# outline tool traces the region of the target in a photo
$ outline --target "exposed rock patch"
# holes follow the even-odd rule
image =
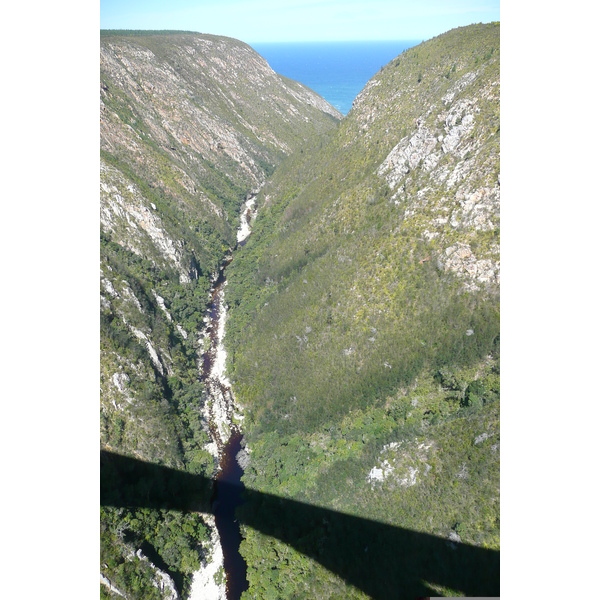
[[[411,220],[428,211],[431,215],[422,230],[422,237],[429,242],[436,240],[437,262],[441,270],[458,275],[467,291],[496,288],[499,281],[499,245],[494,243],[474,252],[466,242],[449,244],[444,242],[453,238],[453,230],[474,239],[479,232],[494,231],[499,227],[500,205],[500,183],[493,166],[497,163],[481,154],[488,143],[489,132],[476,127],[482,104],[494,102],[498,99],[499,88],[494,81],[482,88],[478,87],[479,72],[468,72],[461,77],[442,98],[440,103],[431,105],[415,122],[415,130],[396,144],[377,169],[377,175],[384,179],[392,192],[390,201],[405,206],[403,217]],[[365,90],[361,102],[365,102],[372,86]]]
[[[499,283],[499,262],[488,259],[477,259],[468,244],[458,242],[452,246],[446,248],[445,253],[441,257],[438,264],[442,268],[447,272],[452,272],[465,281],[465,287],[470,291],[474,291],[482,288],[480,287]]]
[[[210,514],[203,514],[203,519],[209,527],[210,531],[212,552],[208,557],[203,560],[202,568],[194,573],[190,591],[189,600],[227,600],[225,583],[217,583],[216,574],[223,569],[223,553],[218,532],[215,523],[214,516]]]
[[[430,441],[418,442],[415,438],[414,442],[393,442],[383,447],[380,453],[379,463],[373,467],[367,476],[367,482],[371,484],[371,488],[375,489],[378,484],[384,484],[393,487],[410,487],[418,484],[419,480],[418,475],[427,476],[432,467],[426,462],[430,450],[434,443]]]
[[[135,185],[131,184],[115,169],[102,163],[101,168],[100,200],[101,210],[100,216],[101,224],[106,231],[113,233],[117,240],[122,240],[123,245],[139,256],[151,257],[157,254],[149,249],[154,248],[165,261],[179,272],[180,282],[190,281],[187,265],[183,263],[182,243],[169,235],[159,215],[147,205],[146,201]]]

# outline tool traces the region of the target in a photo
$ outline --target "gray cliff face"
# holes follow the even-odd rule
[[[440,269],[453,273],[462,280],[466,290],[471,291],[499,286],[499,243],[494,241],[478,252],[468,244],[486,232],[492,234],[499,229],[500,207],[500,186],[498,168],[498,156],[493,145],[497,140],[496,132],[477,123],[481,103],[499,105],[499,76],[481,86],[480,73],[468,72],[444,95],[440,102],[433,103],[415,121],[414,129],[395,146],[380,166],[377,172],[387,183],[392,193],[391,200],[398,206],[404,206],[403,219],[422,219],[420,235],[429,242],[436,238],[440,248],[437,254],[437,263]],[[418,190],[415,194],[410,191],[416,181]],[[426,222],[421,218],[424,213],[428,216]]]
[[[284,154],[288,154],[309,135],[331,126],[331,121],[342,116],[315,93],[274,73],[265,60],[248,46],[233,39],[188,34],[182,35],[120,38],[104,37],[101,47],[101,149],[114,154],[127,153],[131,161],[145,163],[148,180],[159,185],[161,168],[164,162],[148,156],[147,145],[161,152],[165,160],[173,162],[174,176],[179,186],[192,195],[204,187],[203,173],[212,168],[252,189],[264,182],[266,165],[273,166]]]
[[[166,392],[164,380],[173,378],[185,381],[198,358],[198,333],[212,278],[226,252],[235,246],[240,208],[249,193],[258,191],[276,165],[309,137],[334,127],[341,115],[323,99],[304,86],[277,75],[259,55],[247,45],[234,39],[199,34],[121,35],[102,32],[100,52],[100,218],[102,235],[100,308],[102,316],[101,393],[103,445],[135,451],[139,457],[168,459],[172,464],[182,465],[175,428],[159,423],[168,410],[165,398],[143,422],[133,414],[151,393],[141,391],[149,380],[153,383],[156,400]],[[155,427],[163,430],[158,440],[150,433]]]
[[[416,233],[434,248],[432,255],[441,270],[459,277],[466,291],[486,290],[497,294],[500,274],[499,248],[500,194],[499,155],[499,116],[500,94],[499,55],[491,53],[485,65],[474,68],[458,61],[429,72],[415,74],[408,70],[378,74],[357,97],[352,113],[366,143],[377,139],[385,122],[385,143],[400,138],[380,164],[376,174],[389,185],[390,199],[398,208],[401,219],[412,222]],[[394,61],[399,66],[419,50],[415,49]],[[396,90],[390,95],[390,82]]]

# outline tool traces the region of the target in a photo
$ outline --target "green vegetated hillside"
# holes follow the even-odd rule
[[[224,257],[235,246],[240,206],[249,192],[257,191],[278,163],[307,140],[334,127],[341,115],[309,89],[276,75],[259,55],[246,45],[233,39],[189,33],[102,32],[100,45],[101,223],[101,447],[157,464],[211,476],[215,467],[213,457],[206,449],[209,425],[201,420],[202,386],[198,381],[198,336],[208,302],[211,279]],[[191,574],[209,550],[207,529],[199,517],[158,511],[103,508],[101,574],[129,598],[159,598],[156,569],[135,553],[144,542],[150,548],[156,565],[169,572],[185,592]],[[111,594],[104,584],[102,594]]]
[[[262,190],[253,234],[229,267],[227,299],[230,307],[227,335],[230,374],[237,398],[245,406],[245,429],[252,459],[243,479],[247,487],[285,497],[479,547],[499,550],[499,23],[456,29],[409,49],[385,66],[366,86],[339,127],[308,143],[283,163]],[[246,527],[241,550],[248,562],[249,598],[365,597],[363,593],[303,554]],[[470,574],[480,595],[499,595],[499,581],[486,581],[484,572]],[[462,592],[430,580],[419,592],[451,596]],[[317,552],[334,532],[312,540]],[[241,511],[259,512],[261,507],[248,503]],[[293,527],[294,516],[280,528]]]

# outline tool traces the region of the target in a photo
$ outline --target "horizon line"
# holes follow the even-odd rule
[[[129,33],[144,32],[169,35],[170,34],[191,34],[206,35],[233,39],[250,45],[255,44],[308,44],[331,43],[384,43],[407,42],[417,42],[421,43],[426,40],[418,37],[414,38],[376,39],[342,39],[296,40],[256,40],[248,41],[228,35],[216,34],[190,30],[166,29],[142,29],[104,28],[100,27],[100,33],[109,32],[120,32]]]

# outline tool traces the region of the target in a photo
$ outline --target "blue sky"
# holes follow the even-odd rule
[[[104,29],[178,29],[230,36],[246,42],[372,40],[428,39],[455,27],[473,23],[500,20],[500,0],[258,0],[100,0],[100,26]]]

